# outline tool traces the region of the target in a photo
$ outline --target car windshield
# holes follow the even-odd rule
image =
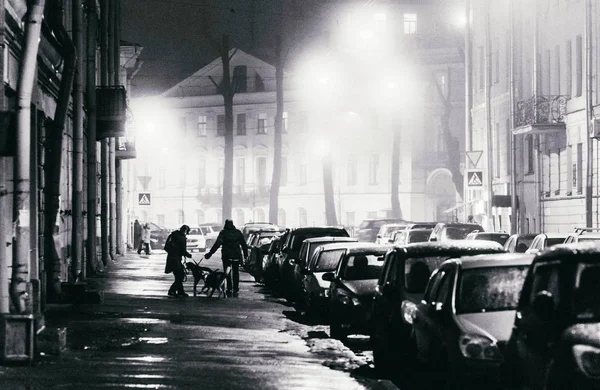
[[[201,235],[203,234],[200,228],[190,228],[188,235]]]
[[[469,226],[453,226],[451,227],[446,227],[445,229],[447,238],[456,240],[465,239],[466,236],[474,230],[478,230],[476,228]]]
[[[578,268],[575,290],[573,297],[573,310],[577,319],[582,320],[593,320],[597,321],[600,317],[600,265],[580,264]]]
[[[522,287],[528,270],[528,266],[506,266],[502,267],[493,267],[466,269],[462,274],[458,286],[458,290],[456,296],[456,310],[458,314],[513,310],[516,309]]]
[[[404,228],[405,228],[405,226],[397,225],[391,225],[393,226],[389,226],[383,227],[381,233],[380,233],[382,237],[389,237],[391,236],[393,232],[398,231]]]
[[[503,245],[508,240],[509,236],[508,234],[499,234],[481,233],[476,236],[477,241],[478,240],[488,240],[497,242]]]
[[[223,226],[219,225],[213,225],[211,226],[213,231],[216,232],[220,232],[223,228]]]
[[[547,238],[546,241],[546,247],[550,247],[556,245],[564,243],[565,239],[565,237],[560,237],[562,238]]]
[[[332,250],[324,251],[320,253],[315,265],[314,271],[319,272],[327,272],[334,271],[337,267],[342,255],[345,253],[345,249],[339,249],[337,250]]]
[[[535,237],[521,237],[517,239],[517,252],[519,252],[519,249],[523,248],[523,244],[525,246],[525,250],[521,251],[524,252],[525,252],[526,249],[530,247],[532,242]]]
[[[410,231],[409,233],[409,237],[408,242],[410,243],[423,242],[427,242],[429,239],[431,232],[432,231]]]
[[[425,267],[427,268],[426,271],[430,274],[435,270],[445,261],[451,257],[447,256],[433,256],[413,257],[406,259],[405,264],[405,286],[408,285],[409,274],[412,272],[416,273],[425,271]]]
[[[347,280],[363,280],[378,279],[380,275],[384,262],[383,254],[369,253],[362,253],[349,256],[344,269],[340,271],[342,279]]]

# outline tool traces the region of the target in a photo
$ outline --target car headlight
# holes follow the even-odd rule
[[[404,300],[401,305],[401,311],[403,320],[408,324],[413,324],[413,321],[416,314],[417,309],[417,305],[415,303],[408,301]]]
[[[484,360],[490,360],[497,361],[502,359],[502,356],[495,341],[483,336],[474,334],[465,334],[460,337],[459,342],[459,347],[461,352],[464,357],[473,359]]]
[[[360,305],[360,301],[356,297],[352,297],[346,294],[339,294],[338,296],[338,300],[344,305],[351,305],[356,306]]]
[[[600,349],[591,346],[583,345],[573,345],[573,352],[578,368],[587,376],[596,378],[600,377]]]

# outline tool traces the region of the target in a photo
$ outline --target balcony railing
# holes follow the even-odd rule
[[[515,127],[518,128],[532,126],[557,125],[564,126],[564,119],[567,112],[567,102],[568,96],[562,95],[536,95],[528,99],[517,102],[515,113]]]

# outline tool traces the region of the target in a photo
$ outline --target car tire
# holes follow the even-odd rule
[[[393,359],[389,350],[384,344],[382,339],[377,336],[371,335],[371,343],[373,347],[373,358],[375,369],[384,375],[389,373],[392,371],[393,363]]]

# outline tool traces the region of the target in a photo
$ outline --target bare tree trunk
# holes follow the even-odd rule
[[[326,224],[330,226],[335,226],[338,224],[336,215],[335,206],[335,201],[333,185],[332,162],[331,154],[327,153],[323,158],[323,176],[324,194],[325,206],[326,220]]]
[[[392,154],[391,181],[391,200],[392,216],[399,219],[403,217],[399,199],[400,171],[400,144],[401,138],[400,134],[401,130],[401,126],[394,123],[392,123],[393,131]]]
[[[224,168],[223,187],[222,210],[222,215],[223,219],[231,219],[232,215],[233,187],[233,130],[233,102],[234,92],[231,80],[230,73],[229,36],[224,34],[222,40],[221,54],[223,66],[223,79],[221,83],[222,93],[224,98],[225,116],[224,153]]]
[[[282,41],[281,36],[277,36],[276,58],[276,92],[277,110],[275,118],[274,141],[273,172],[271,183],[270,194],[269,222],[276,224],[278,223],[279,195],[281,181],[282,143],[283,121],[284,100],[283,89],[283,69],[282,46]]]

